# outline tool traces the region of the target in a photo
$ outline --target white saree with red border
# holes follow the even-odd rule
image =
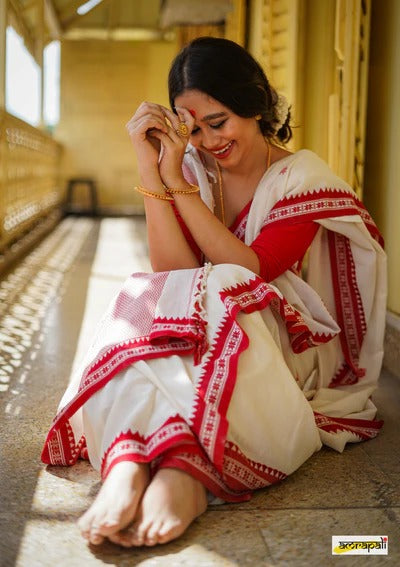
[[[341,452],[347,443],[374,438],[382,425],[370,396],[376,387],[382,360],[386,302],[386,260],[379,233],[369,214],[346,183],[334,175],[322,160],[306,149],[274,163],[261,180],[248,213],[234,231],[246,244],[251,244],[266,223],[288,224],[310,220],[321,225],[309,249],[306,276],[295,265],[269,284],[242,266],[226,264],[151,274],[134,274],[127,280],[103,318],[89,352],[65,393],[41,454],[43,462],[58,465],[72,465],[81,457],[88,457],[104,479],[115,464],[123,460],[150,463],[153,471],[160,467],[178,467],[199,479],[213,495],[232,502],[248,499],[253,491],[284,479],[325,444]],[[197,153],[192,148],[185,157],[184,174],[200,185],[203,201],[213,209],[212,195],[207,173]]]

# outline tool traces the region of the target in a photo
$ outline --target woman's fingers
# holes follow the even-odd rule
[[[143,130],[148,123],[148,129],[157,127],[163,131],[167,131],[167,125],[165,119],[165,115],[162,110],[161,106],[153,103],[143,102],[138,108],[133,116],[126,125],[128,132],[133,132],[137,129]]]
[[[153,130],[159,130],[168,133],[168,127],[164,120],[160,119],[160,117],[155,115],[149,115],[145,115],[139,118],[133,118],[127,123],[126,127],[128,132],[130,136],[134,136],[138,135],[144,137],[149,134],[150,135]]]
[[[188,128],[190,133],[193,129],[195,123],[195,119],[191,112],[187,109],[183,107],[175,107],[178,114],[179,119],[186,124]]]
[[[161,107],[162,109],[163,114],[167,117],[173,128],[176,129],[177,126],[179,122],[179,117],[166,107]]]
[[[161,108],[163,112],[170,122],[173,128],[178,135],[187,139],[190,135],[194,125],[194,119],[190,112],[186,109],[182,107],[176,107],[177,114],[173,113],[172,111],[164,107]],[[186,127],[186,129],[179,126],[183,123]]]
[[[135,113],[134,117],[140,118],[140,117],[151,114],[152,115],[158,116],[161,120],[164,120],[164,114],[162,108],[164,108],[160,105],[153,103],[146,102],[142,102]]]
[[[176,133],[174,129],[170,127],[168,127],[167,131],[155,130],[151,130],[148,135],[152,137],[156,138],[162,142],[165,147],[171,150],[179,148],[179,151],[184,150],[186,146],[186,143],[184,139]]]
[[[167,108],[161,105],[147,102],[143,102],[139,107],[135,114],[127,124],[126,127],[130,135],[153,135],[154,129],[166,133],[174,143],[183,142],[186,144],[193,128],[195,120],[188,109],[179,107],[177,109],[178,116]]]

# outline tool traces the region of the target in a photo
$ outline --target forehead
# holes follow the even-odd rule
[[[212,97],[207,94],[197,90],[186,90],[175,99],[175,105],[195,110],[196,117],[202,118],[205,116],[216,113],[229,112],[229,109]]]

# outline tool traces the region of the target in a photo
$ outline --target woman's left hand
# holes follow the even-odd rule
[[[165,107],[161,107],[162,111],[170,123],[166,133],[156,130],[151,132],[151,136],[157,137],[161,143],[161,151],[159,165],[159,170],[162,181],[168,187],[176,187],[185,183],[182,171],[182,164],[189,138],[194,126],[195,120],[189,111],[184,108],[177,108],[178,116]],[[179,126],[182,122],[186,127],[187,133],[180,132]]]

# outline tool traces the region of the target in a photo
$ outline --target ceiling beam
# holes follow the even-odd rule
[[[50,33],[51,38],[59,40],[62,36],[62,29],[54,5],[53,0],[45,0],[45,15],[46,23]]]
[[[99,8],[104,6],[104,4],[109,2],[109,0],[102,0],[102,2],[96,6],[86,14],[81,15],[77,13],[77,9],[83,4],[85,3],[85,0],[74,0],[68,4],[67,8],[60,14],[60,18],[61,24],[64,30],[72,25],[76,20],[81,20],[86,17],[86,15],[91,14]]]
[[[101,27],[83,28],[75,27],[65,31],[63,35],[63,39],[68,40],[102,40],[107,41],[111,40],[116,41],[173,41],[175,38],[175,33],[170,30],[162,30],[154,28],[136,28],[132,27],[128,28],[115,28],[111,30]]]
[[[15,20],[16,26],[20,29],[15,30],[23,37],[25,45],[32,55],[35,57],[35,41],[33,35],[27,25],[24,16],[22,12],[20,3],[16,0],[9,0],[9,4],[10,10]]]

